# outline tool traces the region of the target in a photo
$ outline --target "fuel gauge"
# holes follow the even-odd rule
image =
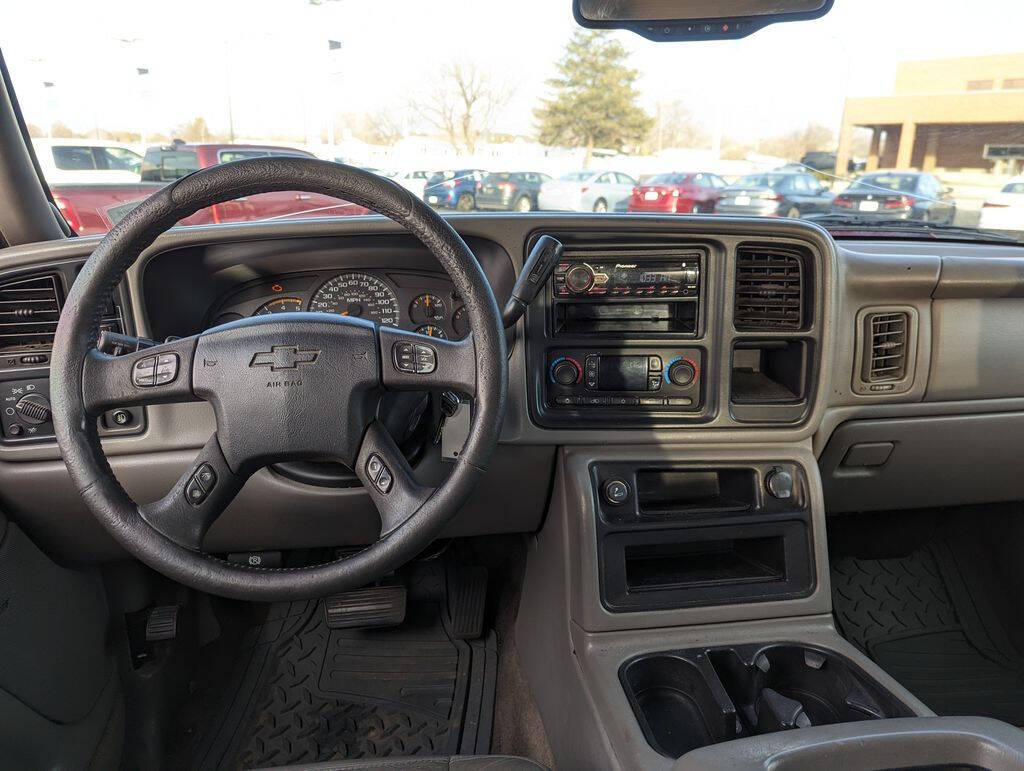
[[[442,328],[434,325],[427,324],[419,327],[415,330],[417,333],[446,340],[447,336]]]

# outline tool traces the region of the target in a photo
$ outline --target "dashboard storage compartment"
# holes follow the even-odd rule
[[[610,534],[603,541],[603,584],[605,605],[612,610],[645,610],[747,602],[802,596],[809,591],[812,581],[806,525],[798,520],[693,528],[645,530]]]
[[[733,349],[730,385],[730,406],[733,416],[739,421],[794,422],[803,417],[807,402],[811,355],[809,342],[802,340],[749,340],[736,342]]]
[[[699,648],[645,655],[624,664],[619,676],[638,721],[650,745],[662,754],[675,759],[694,748],[738,738],[807,727],[876,719],[914,716],[912,711],[850,661],[835,652],[793,643],[774,643],[712,648]]]
[[[800,468],[794,463],[724,464],[712,467],[689,464],[646,465],[633,463],[600,463],[591,468],[598,514],[597,527],[601,596],[604,607],[615,613],[803,598],[814,590],[815,576],[806,482]],[[784,490],[776,483],[789,481]]]

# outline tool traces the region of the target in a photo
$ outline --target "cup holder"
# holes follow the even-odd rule
[[[661,754],[674,759],[698,747],[743,737],[811,726],[874,719],[913,716],[913,712],[850,661],[833,652],[793,643],[693,649],[646,655],[625,663],[619,675],[638,721],[650,745]]]

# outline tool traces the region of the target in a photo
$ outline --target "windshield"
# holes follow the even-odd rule
[[[148,3],[108,0],[47,2],[10,4],[0,25],[2,47],[43,174],[57,204],[77,234],[103,233],[151,191],[196,170],[249,157],[300,155],[356,166],[388,177],[445,214],[471,216],[482,210],[641,213],[819,218],[857,214],[861,230],[915,222],[983,235],[989,229],[1024,238],[1024,224],[1013,205],[985,205],[1002,192],[1020,192],[1024,161],[1024,47],[1019,0],[976,0],[951,17],[931,0],[841,0],[821,19],[773,25],[735,41],[655,43],[627,31],[582,30],[573,20],[571,0],[454,0],[428,4],[394,0],[296,0]],[[201,211],[181,224],[371,215],[365,208],[325,196],[291,191],[250,196]],[[489,174],[493,180],[520,180],[528,197],[481,191]],[[870,189],[915,193],[880,206],[865,197]],[[644,185],[680,185],[675,193],[639,188]]]

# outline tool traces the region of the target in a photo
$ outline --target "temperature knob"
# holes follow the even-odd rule
[[[570,386],[575,385],[579,383],[582,375],[580,367],[578,363],[570,359],[561,359],[554,362],[551,368],[551,378],[557,385]]]
[[[589,265],[583,264],[576,264],[568,270],[565,276],[565,284],[569,291],[575,294],[582,294],[587,292],[594,285],[595,277],[594,271]]]
[[[670,364],[667,374],[668,380],[673,384],[680,387],[684,387],[690,385],[693,381],[696,375],[696,371],[691,362],[681,359]]]
[[[31,424],[40,424],[50,420],[51,414],[51,407],[47,398],[39,394],[30,394],[23,397],[16,403],[14,408],[24,423]]]

